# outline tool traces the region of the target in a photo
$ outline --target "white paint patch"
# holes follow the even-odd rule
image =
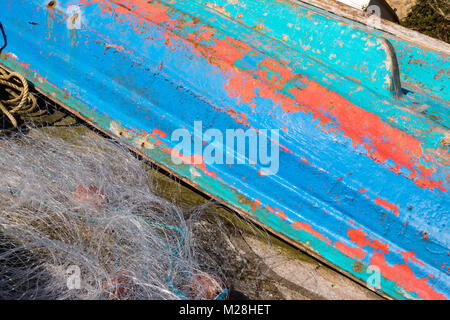
[[[367,7],[370,1],[368,0],[336,0],[342,3],[346,4],[357,9],[363,10],[364,9]]]
[[[194,167],[190,167],[189,172],[190,170],[191,177],[194,179],[201,177],[201,173],[198,172]]]
[[[82,28],[82,27],[85,23],[82,9],[80,6],[76,5],[69,5],[66,11],[66,17],[67,15],[66,24],[68,29],[71,30],[78,30]]]
[[[16,61],[18,61],[18,56],[17,55],[13,53],[9,53],[10,56]]]

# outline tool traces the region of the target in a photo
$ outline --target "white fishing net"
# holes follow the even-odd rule
[[[0,299],[169,299],[282,298],[277,289],[281,280],[273,275],[245,240],[250,236],[269,244],[267,233],[215,203],[210,201],[160,173],[125,147],[103,136],[38,92],[19,75],[14,76],[2,69],[0,88],[0,102],[3,107],[0,116]],[[14,111],[19,103],[23,104],[18,112]]]
[[[0,138],[0,298],[19,299],[203,299],[221,298],[226,292],[214,269],[199,265],[199,261],[208,261],[203,257],[204,253],[192,240],[192,225],[196,216],[192,215],[187,219],[176,205],[158,196],[153,192],[151,178],[142,167],[141,163],[127,150],[113,142],[103,139],[101,144],[85,135],[79,135],[74,143],[44,133],[37,129],[32,129],[28,133]]]

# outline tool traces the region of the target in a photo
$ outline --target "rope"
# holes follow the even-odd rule
[[[37,106],[37,102],[33,94],[29,92],[29,88],[27,80],[21,75],[15,72],[10,73],[0,68],[0,112],[9,119],[14,128],[18,128],[18,124],[15,115],[18,115],[33,112]]]

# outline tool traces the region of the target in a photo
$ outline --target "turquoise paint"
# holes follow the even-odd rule
[[[404,104],[413,110],[414,102],[426,99],[434,108],[448,113],[447,102],[443,104],[439,101],[433,100],[417,93],[404,95],[399,99],[393,97],[389,90],[381,99],[378,95],[384,83],[383,79],[387,73],[384,67],[386,56],[384,51],[380,49],[379,36],[365,27],[350,22],[342,17],[336,22],[330,21],[324,13],[308,14],[308,6],[300,6],[293,8],[289,4],[276,1],[279,10],[273,10],[269,0],[265,6],[253,1],[235,3],[224,0],[215,0],[202,3],[214,3],[222,7],[236,19],[239,13],[246,12],[240,20],[245,21],[245,27],[233,23],[227,16],[219,15],[209,7],[197,3],[202,1],[185,2],[181,1],[166,1],[170,6],[181,10],[186,13],[199,16],[208,21],[208,25],[217,28],[216,38],[224,39],[224,33],[251,45],[268,56],[282,61],[296,72],[312,78],[339,93],[353,103],[380,116],[383,120],[417,138],[424,143],[424,147],[437,148],[445,135],[432,131],[433,123],[423,115],[403,108]],[[322,31],[321,26],[327,26],[334,22],[334,27],[347,29],[332,47],[333,51],[325,51],[330,43],[334,43],[333,36],[337,31]],[[346,56],[344,61],[337,65],[332,61],[340,58],[329,57],[343,51],[340,44],[353,56]],[[315,26],[313,30],[288,26],[289,21],[297,21],[299,25]],[[249,28],[263,23],[267,29],[262,33]],[[449,81],[439,81],[439,92],[447,93],[444,85]],[[327,39],[314,40],[318,32],[331,37]],[[361,85],[345,76],[350,76],[361,80]],[[306,37],[311,41],[300,46],[300,41]],[[280,91],[288,95],[289,84]],[[174,30],[176,34],[184,35],[186,30]],[[374,72],[378,72],[373,81],[367,81]],[[258,68],[242,67],[252,73]],[[282,34],[288,35],[288,41],[282,41]],[[286,17],[281,24],[277,18],[281,16]],[[362,85],[366,86],[369,90],[360,91]],[[449,118],[442,115],[446,125]],[[323,64],[316,62],[313,58],[323,61]],[[291,39],[299,39],[295,45]],[[450,65],[448,60],[446,65],[449,71]],[[360,55],[360,52],[367,52],[367,55]],[[353,67],[349,67],[350,62],[354,63]],[[369,60],[374,66],[368,65]],[[334,77],[326,76],[333,73]],[[311,69],[311,65],[318,66]],[[433,61],[434,55],[429,59]],[[314,48],[320,48],[313,52]]]
[[[352,145],[352,140],[341,132],[335,134],[322,132],[322,128],[337,128],[339,124],[332,120],[324,126],[308,112],[285,112],[269,98],[265,98],[257,92],[253,102],[257,105],[256,110],[224,90],[228,74],[196,52],[191,42],[175,41],[168,50],[164,45],[164,31],[170,30],[186,40],[202,27],[216,26],[210,41],[202,40],[202,46],[212,46],[215,39],[238,39],[253,46],[254,51],[246,53],[231,67],[237,72],[244,72],[263,84],[267,79],[254,74],[261,69],[270,70],[270,82],[281,75],[262,66],[263,59],[272,58],[299,76],[277,90],[284,96],[296,97],[287,90],[294,88],[302,90],[308,87],[298,79],[315,80],[362,108],[377,115],[392,125],[420,139],[424,146],[437,147],[443,134],[428,131],[435,125],[425,115],[407,110],[414,98],[425,97],[436,107],[443,105],[441,101],[420,91],[407,94],[398,99],[379,94],[369,86],[360,86],[353,80],[276,39],[251,29],[216,11],[200,6],[195,1],[185,1],[184,15],[175,9],[169,11],[169,21],[155,24],[144,22],[136,35],[132,30],[137,27],[132,18],[121,17],[121,23],[114,21],[93,5],[86,9],[91,11],[89,28],[76,31],[74,46],[64,24],[55,22],[51,29],[52,38],[36,43],[33,39],[42,38],[45,23],[35,28],[21,24],[7,30],[13,40],[9,49],[19,55],[19,59],[49,79],[56,87],[44,82],[40,88],[96,124],[100,128],[138,150],[141,137],[136,137],[128,130],[121,137],[117,132],[123,128],[150,131],[156,128],[168,133],[184,125],[191,131],[192,120],[199,119],[219,128],[246,128],[222,112],[227,105],[247,115],[251,124],[259,128],[288,127],[290,133],[282,135],[281,142],[295,152],[282,154],[280,160],[284,165],[278,176],[261,178],[251,166],[225,168],[212,165],[207,169],[216,172],[221,181],[198,171],[199,177],[192,176],[189,165],[174,166],[166,152],[160,149],[144,150],[150,159],[232,207],[248,214],[286,237],[304,244],[334,265],[366,282],[368,275],[352,270],[355,259],[347,257],[332,246],[338,240],[349,246],[355,247],[345,233],[346,229],[360,227],[373,239],[380,239],[389,245],[391,252],[385,257],[390,266],[404,263],[397,250],[413,249],[426,264],[423,268],[411,262],[407,264],[418,278],[434,275],[430,282],[440,292],[447,293],[448,283],[443,272],[433,264],[449,260],[441,254],[449,242],[445,231],[446,221],[447,192],[420,189],[408,178],[411,172],[402,166],[398,175],[392,171],[397,164],[391,158],[379,164],[367,157],[365,147]],[[239,203],[243,196],[251,200],[260,199],[263,204],[282,209],[287,216],[286,222],[260,206],[252,213],[250,206]],[[331,240],[329,244],[307,232],[293,228],[293,220],[305,222]],[[400,293],[399,285],[383,279],[383,292],[395,297],[418,297],[412,293]],[[398,205],[400,217],[373,204],[376,196]],[[433,175],[434,180],[448,176],[448,168],[420,158],[422,164],[437,170]],[[430,238],[426,244],[420,241],[419,227],[431,225]],[[170,22],[181,18],[195,23],[186,27],[172,28]],[[24,6],[24,16],[42,22],[40,13],[25,11],[33,6]],[[9,58],[6,63],[14,69],[27,73]],[[299,156],[304,156],[313,163],[310,168],[299,161]],[[374,251],[364,246],[368,253],[362,264],[367,265]],[[27,76],[39,85],[39,80],[32,72]],[[357,191],[367,187],[368,199]],[[191,16],[199,17],[208,22],[194,21]],[[160,139],[169,146],[173,146],[169,139]],[[356,226],[352,227],[347,219],[354,219]],[[13,41],[21,34],[26,35],[19,41]],[[414,208],[410,213],[407,208],[411,202]],[[64,90],[71,94],[68,99],[64,97]],[[366,143],[372,144],[371,137],[366,137]],[[334,193],[339,197],[339,206],[334,198]],[[244,183],[241,178],[244,174],[247,178]],[[156,139],[147,140],[156,144]],[[384,232],[387,225],[390,233]],[[345,177],[340,183],[338,177]]]
[[[174,166],[167,152],[158,147],[154,149],[136,148],[135,140],[141,141],[140,137],[125,138],[110,130],[111,126],[111,119],[94,111],[87,105],[71,96],[67,97],[64,91],[54,87],[46,81],[42,82],[38,80],[39,74],[27,69],[11,59],[7,59],[2,62],[9,68],[21,72],[31,82],[43,92],[50,93],[53,98],[68,107],[69,111],[76,113],[102,131],[114,137],[129,146],[136,151],[143,154],[151,160],[186,181],[194,182],[195,186],[207,194],[213,195],[218,200],[231,205],[239,212],[263,226],[270,226],[273,230],[298,242],[304,247],[316,252],[321,256],[343,271],[347,272],[361,281],[366,282],[371,274],[367,270],[367,266],[362,265],[363,271],[354,271],[354,265],[355,261],[321,240],[302,230],[295,229],[281,218],[277,217],[267,210],[258,206],[253,213],[251,205],[241,204],[241,198],[244,194],[232,187],[199,171],[202,177],[193,178],[189,168],[193,166],[185,165]],[[382,291],[396,299],[405,299],[405,291],[394,282],[382,277],[381,282]],[[413,292],[406,292],[409,296],[420,300]],[[152,144],[157,142],[154,138],[149,137]],[[124,130],[128,130],[124,127],[119,125]]]

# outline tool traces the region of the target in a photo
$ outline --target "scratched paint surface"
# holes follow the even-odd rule
[[[265,0],[251,1],[193,1],[93,0],[57,1],[54,7],[40,0],[18,1],[6,0],[6,6],[0,15],[8,36],[8,46],[1,62],[25,75],[42,90],[106,132],[127,143],[160,165],[281,235],[316,254],[361,281],[370,281],[369,266],[376,266],[382,274],[380,291],[395,298],[446,299],[450,297],[448,212],[450,207],[448,151],[442,143],[449,126],[449,56],[366,28],[304,5],[294,5],[290,2]],[[204,129],[280,129],[280,169],[276,176],[265,176],[258,165],[173,164],[170,156],[175,144],[169,137],[175,129],[185,128],[194,133],[193,121],[202,121]],[[402,86],[399,98],[390,91],[386,52],[381,45],[381,36],[388,38],[397,52]],[[68,30],[67,9],[71,5],[80,5],[83,13],[82,29]],[[202,157],[192,153],[178,155],[183,160]]]

